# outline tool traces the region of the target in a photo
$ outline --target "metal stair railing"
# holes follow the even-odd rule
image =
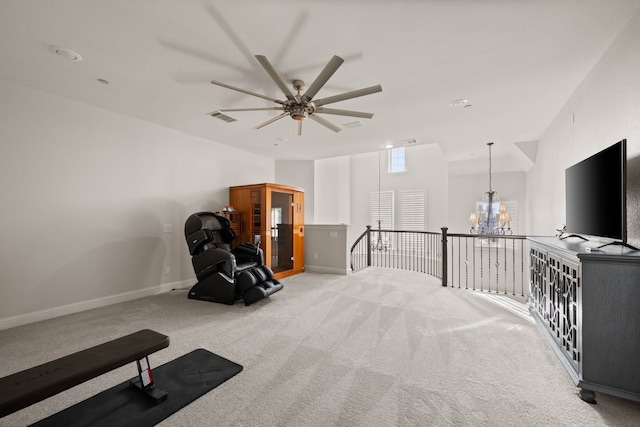
[[[526,235],[485,235],[448,233],[447,227],[442,227],[441,232],[372,229],[369,225],[366,230],[357,238],[351,249],[351,270],[355,272],[370,266],[401,269],[422,272],[441,279],[442,286],[453,287],[500,293],[523,297],[528,296],[529,254],[529,247]]]

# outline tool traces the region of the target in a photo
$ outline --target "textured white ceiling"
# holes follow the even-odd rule
[[[5,79],[218,142],[239,147],[277,159],[316,159],[377,150],[384,144],[412,138],[439,145],[448,160],[465,166],[470,160],[487,158],[486,142],[492,141],[497,170],[526,169],[532,160],[515,145],[537,140],[581,81],[640,7],[640,0],[352,0],[278,1],[250,0],[218,1],[194,0],[4,0],[0,2],[0,78]],[[286,82],[301,78],[309,85],[334,54],[346,59],[316,99],[381,83],[383,92],[330,105],[334,107],[376,113],[371,120],[328,115],[322,116],[344,129],[336,134],[309,119],[303,122],[303,135],[296,138],[292,119],[286,117],[260,130],[252,129],[278,112],[228,113],[239,120],[230,124],[206,115],[218,109],[275,106],[271,102],[209,84],[212,79],[277,98],[284,97],[253,55],[264,54]],[[51,45],[65,46],[82,54],[83,62],[66,61],[49,51]],[[473,107],[452,108],[450,101],[467,97]],[[342,125],[360,120],[362,126],[347,129]],[[96,81],[100,78],[110,81],[108,86]]]

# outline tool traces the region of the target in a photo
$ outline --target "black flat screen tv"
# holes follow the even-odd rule
[[[565,174],[566,182],[566,232],[572,234],[608,238],[621,241],[625,245],[627,241],[626,201],[626,139],[615,144],[566,169]]]

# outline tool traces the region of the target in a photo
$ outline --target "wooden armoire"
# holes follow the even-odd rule
[[[265,262],[274,272],[276,279],[303,272],[304,268],[304,190],[292,186],[270,183],[256,184],[230,187],[229,203],[241,214],[241,232],[236,241],[259,243],[264,252]]]

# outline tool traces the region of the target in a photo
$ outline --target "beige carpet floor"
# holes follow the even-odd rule
[[[284,279],[285,289],[268,299],[248,307],[238,304],[231,306],[188,300],[184,289],[10,329],[0,332],[0,377],[147,327],[170,336],[172,344],[149,358],[155,367],[197,348],[204,348],[244,366],[241,373],[161,423],[164,426],[640,426],[640,403],[598,394],[598,405],[587,404],[577,397],[577,389],[521,303],[500,295],[440,287],[440,281],[421,273],[372,268],[347,276],[325,275],[304,273]],[[32,423],[136,375],[133,363],[1,419],[0,426],[20,426]]]

